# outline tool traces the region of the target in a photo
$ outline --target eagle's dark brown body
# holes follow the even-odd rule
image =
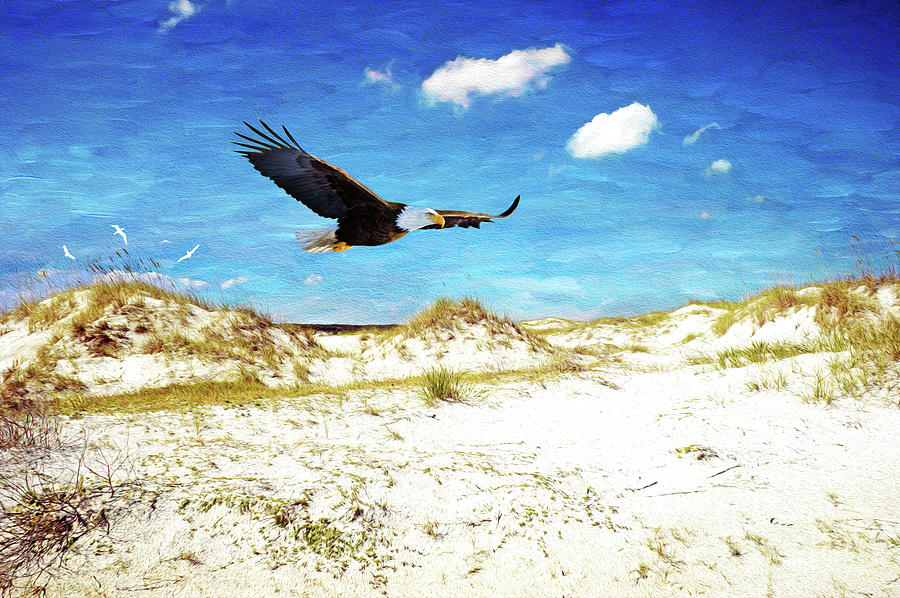
[[[396,218],[404,206],[396,208],[391,206],[367,205],[353,206],[344,216],[338,218],[338,228],[335,235],[338,241],[348,245],[373,246],[385,244],[396,240],[408,233],[396,225]]]
[[[518,205],[519,196],[506,211],[498,215],[420,208],[383,200],[344,171],[305,152],[283,126],[286,139],[260,120],[267,134],[244,122],[258,138],[235,133],[252,144],[233,142],[247,149],[239,150],[259,172],[270,178],[281,188],[320,216],[337,219],[338,227],[309,231],[296,231],[298,240],[306,251],[316,252],[344,250],[356,245],[373,246],[389,243],[416,229],[450,228],[455,226],[479,228],[481,223],[509,216]]]

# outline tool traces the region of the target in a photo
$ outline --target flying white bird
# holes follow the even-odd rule
[[[161,244],[165,243],[169,244],[172,243],[168,240],[163,240],[159,243]]]
[[[66,245],[61,246],[64,250],[65,257],[75,260],[76,259],[68,250]]]
[[[199,244],[194,246],[194,248],[189,251],[183,256],[176,261],[180,262],[191,257],[192,257],[193,253],[196,251],[199,246]]]
[[[118,234],[122,236],[123,239],[125,244],[127,245],[127,238],[125,233],[123,229],[122,229],[117,225],[110,225],[116,229],[114,233],[114,234]]]

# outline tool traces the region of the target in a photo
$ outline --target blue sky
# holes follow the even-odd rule
[[[690,299],[736,298],[777,281],[803,282],[854,270],[857,249],[879,262],[893,253],[889,239],[900,239],[900,8],[890,1],[809,6],[805,3],[560,2],[382,2],[372,3],[219,1],[6,1],[0,28],[0,292],[9,294],[23,271],[76,269],[120,247],[112,223],[127,231],[129,251],[158,260],[161,275],[187,281],[209,298],[254,303],[287,320],[313,322],[400,322],[439,296],[476,295],[491,307],[521,319],[552,315],[583,319],[677,307]],[[293,229],[332,225],[291,199],[231,150],[232,132],[258,117],[287,126],[307,151],[341,167],[386,199],[431,208],[500,212],[520,193],[523,201],[512,218],[475,229],[419,231],[389,245],[330,254],[305,254],[293,240]],[[191,259],[175,261],[198,243]],[[77,260],[63,256],[64,243]]]

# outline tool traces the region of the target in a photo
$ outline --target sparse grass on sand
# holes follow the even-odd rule
[[[724,311],[713,324],[712,331],[722,337],[736,323],[750,319],[758,328],[780,317],[787,317],[800,308],[809,308],[820,334],[802,342],[772,342],[754,341],[748,346],[727,348],[711,354],[699,354],[687,358],[690,364],[714,364],[720,368],[741,367],[813,353],[833,354],[826,370],[813,372],[807,390],[799,395],[804,402],[830,404],[837,396],[855,396],[874,383],[878,383],[890,366],[900,360],[900,318],[891,310],[883,308],[877,296],[880,289],[887,287],[889,293],[897,294],[900,283],[894,270],[887,270],[876,276],[870,273],[853,279],[841,279],[797,289],[778,287],[766,290],[744,301],[733,303],[719,303],[714,306]],[[785,388],[786,384],[783,374],[763,376],[747,383],[747,387],[752,390]]]
[[[806,353],[810,353],[827,347],[814,343],[804,343],[770,342],[755,341],[750,346],[739,348],[731,348],[718,352],[713,355],[696,355],[688,358],[688,363],[694,365],[708,363],[715,363],[719,368],[740,367],[751,364],[763,363],[775,359],[783,359]]]
[[[777,286],[766,290],[741,302],[718,302],[701,304],[725,310],[717,319],[713,325],[712,332],[718,336],[723,336],[734,323],[750,317],[757,326],[761,326],[768,322],[774,321],[776,317],[784,315],[794,308],[805,306],[813,307],[816,303],[815,298],[806,294],[798,293],[796,288],[782,286]]]
[[[860,319],[844,319],[841,323],[825,329],[822,335],[816,339],[800,343],[756,341],[745,347],[730,348],[711,354],[693,355],[686,360],[690,364],[713,364],[722,369],[763,363],[785,359],[805,354],[822,353],[836,355],[829,362],[828,375],[817,373],[807,402],[817,402],[826,396],[829,404],[836,394],[828,389],[837,388],[847,395],[854,395],[879,378],[894,363],[900,360],[900,318],[888,312],[876,318]],[[751,383],[754,390],[765,388],[780,388],[785,386],[784,381],[757,381]]]
[[[445,326],[457,319],[469,324],[476,324],[486,322],[506,323],[514,325],[512,321],[503,318],[484,308],[480,301],[471,297],[466,297],[457,301],[447,298],[441,298],[417,314],[402,328],[402,332],[409,336],[421,333],[435,328]]]
[[[637,331],[652,328],[666,322],[671,316],[671,312],[655,311],[630,317],[617,316],[613,317],[602,317],[589,322],[581,322],[562,320],[551,326],[541,328],[527,329],[530,333],[539,337],[561,334],[602,326],[621,327],[628,330]]]
[[[782,286],[767,289],[743,301],[734,302],[692,303],[724,310],[713,326],[713,332],[718,336],[724,335],[734,323],[750,317],[758,327],[763,325],[802,307],[812,308],[815,312],[814,321],[822,327],[843,326],[865,315],[877,311],[877,304],[871,297],[883,285],[898,282],[885,276],[877,279],[869,277],[836,280],[804,287],[799,289]]]
[[[221,308],[192,296],[139,280],[115,278],[69,289],[58,295],[35,301],[26,301],[0,317],[7,327],[26,321],[29,333],[49,329],[50,337],[26,363],[14,363],[0,374],[0,402],[8,404],[34,393],[46,395],[58,391],[81,392],[87,390],[85,384],[70,375],[63,375],[55,369],[62,360],[72,364],[74,359],[100,357],[125,358],[134,355],[162,355],[168,360],[194,358],[210,363],[232,362],[243,380],[258,375],[259,368],[272,372],[293,371],[298,381],[308,381],[308,359],[312,356],[327,357],[327,352],[318,347],[309,331],[296,326],[282,328],[265,315],[248,308]]]
[[[251,370],[245,368],[234,381],[209,381],[142,388],[136,391],[103,395],[92,395],[81,393],[70,393],[60,396],[60,413],[75,415],[86,413],[135,413],[161,410],[188,411],[195,408],[212,405],[260,405],[273,399],[288,397],[301,397],[320,394],[326,397],[338,396],[347,391],[368,388],[390,388],[400,383],[394,380],[338,385],[321,385],[303,384],[280,387],[270,387],[260,382],[258,376]]]
[[[516,339],[528,343],[532,350],[549,350],[550,346],[546,340],[531,331],[524,329],[508,318],[485,308],[479,300],[469,297],[458,300],[440,298],[416,315],[406,324],[378,333],[384,338],[390,338],[398,335],[404,338],[421,337],[441,331],[448,331],[452,333],[468,325],[484,327],[490,336],[500,339]]]
[[[39,349],[35,359],[0,374],[0,397],[8,403],[31,393],[69,393],[64,409],[69,412],[122,409],[140,411],[206,404],[241,404],[278,396],[341,392],[346,385],[310,385],[310,359],[332,356],[316,344],[309,330],[292,325],[280,326],[264,315],[248,309],[232,310],[223,325],[209,324],[193,334],[185,324],[171,330],[160,330],[148,320],[148,301],[158,301],[173,307],[171,316],[189,320],[196,309],[212,310],[216,307],[190,296],[137,280],[112,280],[66,291],[42,301],[24,303],[0,317],[5,323],[27,318],[29,330],[53,329],[50,341]],[[712,327],[715,333],[724,333],[735,321],[751,317],[758,326],[790,310],[805,306],[814,309],[815,321],[825,332],[820,338],[806,342],[755,342],[746,347],[729,348],[710,355],[696,355],[687,359],[692,364],[712,363],[722,368],[739,367],[816,352],[850,352],[851,357],[830,368],[840,389],[861,388],[864,380],[881,371],[898,358],[898,319],[894,316],[872,317],[877,311],[876,302],[865,294],[874,292],[889,280],[868,284],[844,279],[806,290],[777,286],[742,302],[706,304],[712,308],[725,310]],[[86,345],[91,355],[117,357],[135,353],[162,354],[171,359],[191,356],[211,361],[232,360],[237,364],[236,379],[173,384],[127,392],[104,398],[88,395],[84,383],[55,371],[56,364],[72,350],[63,341],[67,333]],[[581,355],[551,347],[543,336],[558,329],[526,330],[506,318],[488,311],[474,298],[458,300],[440,299],[410,320],[408,324],[366,334],[407,337],[424,335],[437,330],[457,330],[461,324],[483,325],[495,336],[511,335],[550,352],[551,357],[540,367],[532,368],[527,377],[580,372],[589,369]],[[635,329],[657,326],[671,318],[667,312],[655,312],[632,318],[600,319],[599,323]],[[306,356],[278,347],[272,339],[272,330],[283,330],[309,351]],[[263,384],[260,368],[281,369],[292,374],[276,389]],[[650,352],[647,344],[632,342],[624,347],[631,352]],[[137,325],[109,324],[112,313]],[[452,372],[439,368],[430,376],[450,380]],[[375,387],[401,384],[398,380],[364,382]],[[493,374],[481,381],[500,380],[504,376]]]

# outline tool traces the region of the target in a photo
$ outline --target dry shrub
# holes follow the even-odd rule
[[[36,470],[29,460],[25,466],[25,473],[0,475],[0,596],[31,588],[37,593],[42,589],[38,584],[42,576],[64,566],[64,559],[72,547],[82,538],[95,530],[103,530],[108,536],[113,519],[137,506],[133,493],[122,493],[123,489],[133,487],[131,463],[126,447],[110,455],[98,448],[89,456],[86,437],[75,463],[52,475]],[[57,449],[61,446],[58,427],[50,410],[40,411],[36,410],[31,413],[35,429],[44,430],[41,435],[24,437],[31,447],[41,444]],[[67,450],[56,456],[69,454]]]
[[[89,354],[100,357],[117,357],[122,350],[131,346],[127,328],[116,326],[110,326],[108,322],[102,320],[86,326],[81,341],[87,346]]]
[[[25,399],[14,405],[8,405],[0,410],[0,449],[6,449],[24,447],[49,448],[56,448],[61,445],[60,434],[60,423],[54,407],[46,401]]]
[[[61,565],[66,554],[77,541],[95,529],[102,528],[109,534],[109,514],[103,500],[111,495],[107,486],[87,487],[79,469],[68,483],[60,483],[40,474],[28,474],[21,482],[5,481],[0,488],[0,593],[11,593],[14,583],[25,581],[37,582],[40,576]]]

